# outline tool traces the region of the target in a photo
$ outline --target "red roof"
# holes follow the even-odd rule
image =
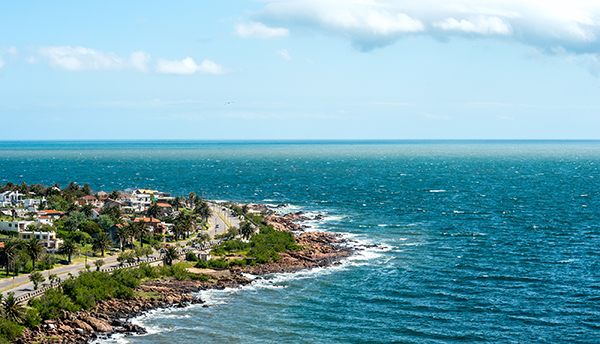
[[[86,200],[96,200],[96,197],[89,195],[82,197],[79,199]]]
[[[43,210],[42,212],[46,213],[47,214],[53,214],[64,215],[65,213],[61,211],[53,210]]]
[[[158,206],[162,208],[167,207],[173,207],[169,204],[165,203],[157,203],[157,207]]]
[[[155,218],[137,218],[133,221],[135,222],[139,222],[141,221],[151,223],[160,223],[161,221]]]

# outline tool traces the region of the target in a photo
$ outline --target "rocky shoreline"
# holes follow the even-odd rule
[[[279,261],[252,266],[230,268],[230,273],[220,276],[212,276],[211,281],[179,281],[171,279],[151,281],[142,284],[136,291],[141,295],[130,300],[114,299],[99,302],[94,310],[71,313],[64,311],[60,319],[48,320],[40,325],[23,331],[22,337],[15,341],[19,344],[32,343],[64,343],[68,344],[87,343],[97,339],[108,338],[115,334],[133,335],[146,333],[145,329],[126,320],[140,316],[151,310],[174,307],[180,308],[195,304],[204,304],[202,300],[192,295],[202,290],[212,289],[239,288],[251,283],[251,279],[245,277],[241,274],[263,275],[274,273],[289,272],[333,265],[352,254],[353,249],[346,247],[339,235],[321,232],[305,232],[295,236],[297,244],[305,248],[300,251],[291,251],[280,254]],[[266,220],[278,230],[297,232],[306,228],[298,223],[308,219],[299,213],[282,216],[272,214]]]

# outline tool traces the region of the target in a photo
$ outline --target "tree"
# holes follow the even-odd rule
[[[230,227],[227,231],[226,233],[228,237],[233,239],[234,238],[239,235],[239,232],[237,228],[235,227]]]
[[[179,258],[179,254],[176,248],[172,246],[171,246],[166,249],[163,260],[165,265],[167,265],[171,266],[174,260],[178,259]]]
[[[105,263],[102,259],[99,259],[95,261],[94,264],[96,267],[96,271],[99,271],[100,269]]]
[[[93,215],[93,211],[94,207],[92,204],[86,204],[81,208],[81,212],[87,217],[85,218],[89,218]]]
[[[117,190],[113,190],[108,196],[109,199],[116,200],[119,198],[119,192]]]
[[[100,233],[94,238],[93,243],[92,250],[97,251],[101,251],[102,258],[105,254],[105,250],[106,250],[110,249],[112,245],[112,241],[110,237],[107,233]]]
[[[209,205],[205,202],[201,201],[198,205],[194,210],[194,212],[200,216],[202,220],[203,225],[212,214],[213,212]]]
[[[58,252],[61,254],[67,255],[68,257],[69,265],[71,262],[71,256],[78,253],[79,251],[79,246],[74,241],[70,239],[66,239],[60,248]]]
[[[147,215],[151,218],[156,217],[158,217],[159,213],[160,215],[162,211],[161,209],[156,202],[153,202],[151,206],[149,207],[147,211]]]
[[[210,235],[206,233],[204,233],[198,236],[198,237],[200,241],[200,242],[204,243],[205,242],[209,242],[211,239]]]
[[[116,224],[115,223],[115,222],[111,216],[106,214],[102,214],[98,217],[97,221],[98,225],[106,231],[107,231]]]
[[[25,307],[21,305],[21,303],[17,301],[14,295],[14,292],[9,292],[6,298],[2,302],[2,310],[5,318],[11,321],[15,322],[19,324],[23,323],[26,317],[26,312]]]
[[[139,239],[141,248],[142,246],[143,248],[143,239],[149,237],[149,234],[148,227],[147,223],[143,221],[138,221],[135,227],[135,234]]]
[[[249,239],[252,235],[254,232],[254,230],[250,222],[246,221],[245,221],[240,224],[240,231],[243,238]]]
[[[32,281],[34,285],[34,290],[38,290],[38,286],[40,282],[41,283],[45,281],[45,279],[43,275],[39,272],[37,271],[33,271],[29,276],[30,281]]]
[[[88,183],[84,183],[83,188],[82,186],[82,191],[84,195],[91,195],[91,189]]]
[[[17,239],[6,241],[4,247],[0,248],[0,258],[5,266],[6,268],[6,275],[9,276],[10,267],[14,265],[18,257],[21,246],[21,241]]]
[[[26,240],[23,245],[27,253],[30,257],[33,265],[33,269],[34,271],[36,267],[36,263],[41,255],[45,252],[45,249],[42,243],[39,239],[33,238],[32,239]]]
[[[174,199],[169,202],[174,209],[174,210],[178,210],[182,205],[181,198],[178,196],[177,195]]]
[[[191,216],[183,212],[181,212],[175,220],[173,229],[174,229],[176,237],[176,241],[182,235],[180,234],[189,233],[190,230],[192,226],[192,220]]]

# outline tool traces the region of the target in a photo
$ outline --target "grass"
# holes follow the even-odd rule
[[[150,299],[157,299],[161,298],[161,295],[157,292],[135,292],[135,296],[142,297]]]

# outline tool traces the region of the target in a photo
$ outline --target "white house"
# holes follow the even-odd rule
[[[33,209],[34,208],[39,208],[43,203],[44,205],[47,203],[44,197],[41,199],[25,199],[21,200],[23,201],[24,208],[29,208]]]
[[[22,196],[24,196],[17,191],[6,191],[2,193],[0,193],[0,202],[4,202],[17,203],[21,201],[22,201]]]
[[[48,251],[54,251],[58,250],[64,241],[62,239],[56,238],[56,232],[45,232],[29,231],[19,232],[19,239],[31,239],[35,238],[40,240],[44,246]]]
[[[21,232],[25,230],[29,224],[36,223],[33,221],[0,221],[0,230],[13,231]]]

